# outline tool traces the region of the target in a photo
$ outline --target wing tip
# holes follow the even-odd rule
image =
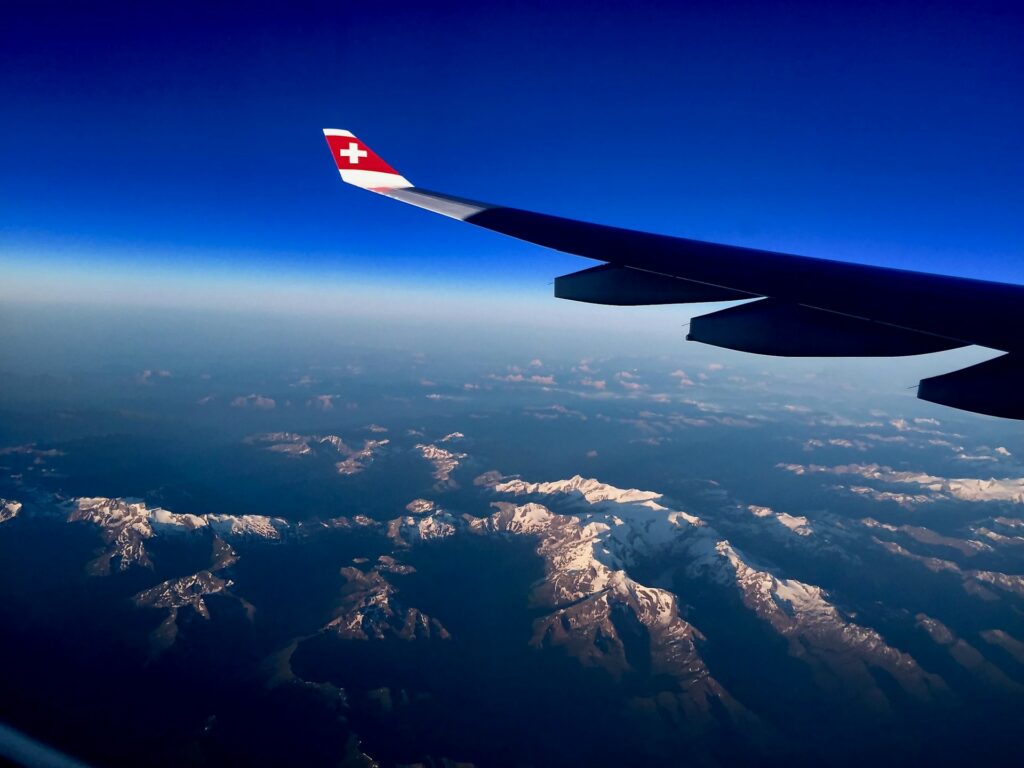
[[[388,190],[412,187],[413,185],[369,148],[365,143],[348,130],[332,128],[323,128],[323,133],[334,159],[342,180],[355,186],[377,192]]]

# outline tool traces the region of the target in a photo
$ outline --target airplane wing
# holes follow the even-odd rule
[[[459,220],[552,249],[605,263],[555,279],[555,297],[600,304],[639,305],[751,300],[745,303],[693,318],[687,339],[731,349],[778,356],[903,356],[979,345],[1008,353],[964,370],[922,380],[917,396],[939,404],[1002,417],[1024,419],[1024,286],[785,254],[624,229],[475,201],[415,187],[350,132],[325,128],[324,134],[344,182]]]

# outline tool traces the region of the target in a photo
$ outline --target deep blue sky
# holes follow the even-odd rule
[[[1013,3],[668,3],[546,2],[299,4],[138,3],[122,8],[106,4],[6,3],[0,30],[0,259],[113,260],[113,267],[152,260],[192,268],[196,263],[387,275],[397,281],[532,283],[586,265],[341,185],[319,130],[324,127],[350,128],[414,182],[441,191],[602,222],[799,253],[1024,282],[1024,17]]]

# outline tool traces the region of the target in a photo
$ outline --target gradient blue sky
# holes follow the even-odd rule
[[[72,269],[102,283],[153,266],[164,275],[217,274],[219,280],[341,277],[366,285],[441,286],[453,292],[548,290],[550,278],[588,264],[393,203],[341,184],[319,131],[325,126],[351,129],[415,183],[455,194],[613,224],[818,256],[1024,282],[1024,13],[1016,3],[589,2],[130,4],[6,3],[0,31],[2,115],[0,122],[0,263],[39,285]]]

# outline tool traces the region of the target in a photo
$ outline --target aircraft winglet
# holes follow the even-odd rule
[[[418,189],[384,161],[364,143],[347,130],[335,129],[324,129],[324,135],[343,181],[361,188],[437,213],[460,220],[465,220],[491,207],[484,203]]]
[[[324,129],[323,132],[343,181],[356,186],[373,191],[381,192],[414,186],[390,166],[360,140],[349,131],[338,129]]]

